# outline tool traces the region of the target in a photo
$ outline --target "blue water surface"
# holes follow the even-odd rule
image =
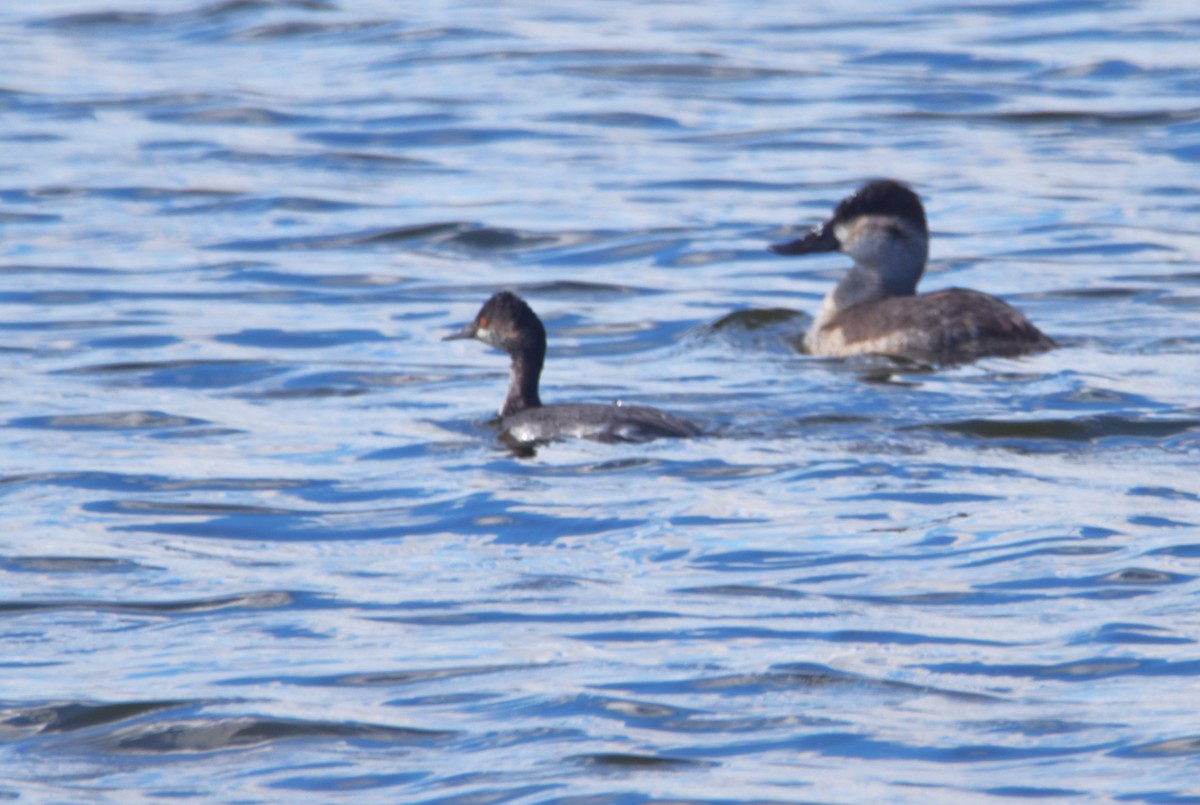
[[[1184,2],[573,2],[393,4],[379,0],[53,0],[0,5],[0,441],[0,646],[0,798],[34,802],[741,803],[1200,802],[1200,408],[1196,394],[1200,352],[1200,16]],[[831,361],[802,354],[798,338],[847,262],[840,254],[788,261],[764,247],[814,224],[867,177],[907,180],[925,197],[934,238],[924,288],[974,287],[1008,299],[1062,345],[1052,353],[935,370],[880,360]],[[505,392],[505,356],[478,343],[440,341],[500,288],[518,290],[547,322],[546,400],[650,403],[702,423],[704,438],[634,445],[563,442],[518,455],[499,444],[491,418]]]

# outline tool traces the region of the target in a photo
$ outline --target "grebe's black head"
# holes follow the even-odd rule
[[[486,301],[472,321],[455,333],[445,336],[442,340],[477,339],[512,354],[536,355],[540,358],[545,353],[546,335],[542,322],[527,304],[512,292],[504,291],[494,295]]]

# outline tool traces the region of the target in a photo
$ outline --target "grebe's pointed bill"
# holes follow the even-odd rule
[[[443,337],[441,340],[445,341],[467,339],[475,339],[478,334],[478,324],[474,319],[465,325],[459,330],[449,335]]]
[[[769,249],[774,253],[787,256],[839,251],[840,245],[834,233],[833,223],[827,223],[813,229],[801,238],[794,241],[769,245]]]

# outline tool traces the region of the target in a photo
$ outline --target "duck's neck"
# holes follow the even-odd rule
[[[891,297],[915,295],[917,285],[924,271],[925,256],[923,252],[906,253],[902,251],[888,255],[889,262],[885,267],[862,259],[856,259],[855,264],[826,298],[826,305],[836,310],[843,310],[865,303]]]
[[[921,276],[923,265],[917,262],[903,270],[898,271],[894,268],[885,273],[858,262],[825,297],[810,330],[817,332],[839,313],[853,307],[891,297],[910,296],[915,295],[917,282]]]
[[[826,304],[836,310],[844,310],[857,305],[895,295],[911,295],[916,287],[908,289],[907,294],[895,292],[887,287],[880,272],[856,263],[831,292],[826,297]]]
[[[527,351],[512,353],[508,391],[499,413],[503,417],[525,409],[541,407],[538,389],[540,376],[544,360],[544,350],[531,349]]]

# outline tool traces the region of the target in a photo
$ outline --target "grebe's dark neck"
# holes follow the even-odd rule
[[[541,407],[538,388],[545,355],[545,345],[534,343],[525,345],[521,348],[510,353],[511,357],[510,375],[507,395],[499,413],[502,417],[527,409]]]

